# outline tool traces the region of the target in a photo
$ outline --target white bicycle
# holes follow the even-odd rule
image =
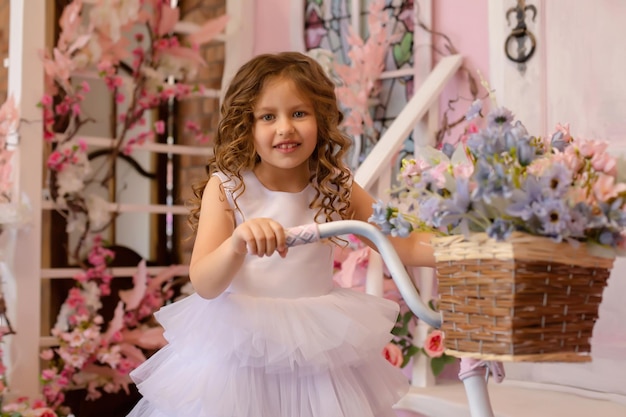
[[[369,239],[377,248],[388,269],[391,276],[408,307],[418,318],[434,328],[440,328],[442,321],[441,313],[433,310],[422,301],[416,288],[395,250],[385,235],[373,225],[362,221],[352,220],[343,220],[320,224],[309,224],[287,229],[287,246],[295,246],[315,242],[323,238],[327,238],[350,234],[359,235]],[[465,387],[471,417],[494,417],[487,389],[487,380],[490,376],[503,371],[493,362],[462,358],[459,376]]]

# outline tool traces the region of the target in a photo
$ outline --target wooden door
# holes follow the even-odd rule
[[[626,37],[626,2],[622,0],[529,0],[525,2],[513,0],[489,0],[491,86],[495,88],[499,104],[510,108],[534,135],[550,135],[557,123],[569,123],[573,137],[608,140],[614,153],[626,155],[626,49],[623,42]],[[623,300],[626,296],[626,260],[618,258],[606,289],[592,340],[592,362],[583,364],[538,364],[507,366],[509,377],[615,394],[626,402],[626,306]],[[536,50],[526,66],[525,72],[520,72],[517,64],[506,58],[504,44],[516,23],[515,13],[509,14],[511,25],[507,24],[507,11],[519,3],[535,7],[537,12],[534,23],[532,9],[525,13],[527,27],[536,37]],[[514,44],[511,55],[518,51]],[[526,50],[530,51],[530,44],[526,43]]]

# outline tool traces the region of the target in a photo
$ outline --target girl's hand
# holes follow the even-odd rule
[[[231,237],[233,248],[237,254],[252,254],[261,257],[266,256],[270,256],[276,251],[284,258],[287,253],[286,239],[284,230],[281,224],[271,219],[265,218],[258,218],[247,221],[236,227]]]

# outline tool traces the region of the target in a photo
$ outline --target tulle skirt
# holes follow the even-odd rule
[[[258,297],[227,292],[213,300],[205,300],[195,294],[162,309],[155,315],[164,328],[168,344],[130,374],[143,397],[128,417],[393,417],[392,407],[408,389],[408,379],[382,357],[382,349],[391,338],[390,332],[398,313],[398,305],[394,302],[347,289],[336,288],[326,295],[293,299]]]

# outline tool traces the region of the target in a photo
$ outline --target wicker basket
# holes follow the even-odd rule
[[[433,239],[439,290],[440,309],[443,316],[442,329],[445,335],[446,353],[453,356],[506,361],[534,361],[582,362],[590,360],[590,339],[604,288],[613,264],[613,259],[593,256],[587,253],[584,244],[576,248],[568,243],[555,243],[550,239],[515,232],[506,242],[497,242],[480,232],[466,239],[462,236],[437,237]]]

